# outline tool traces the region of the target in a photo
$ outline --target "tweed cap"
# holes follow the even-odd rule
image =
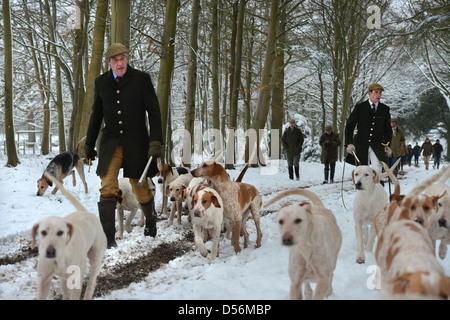
[[[376,83],[373,83],[369,85],[368,90],[369,92],[375,90],[379,90],[384,91],[384,89],[380,84]]]
[[[398,122],[396,118],[391,118],[391,122],[399,123]]]
[[[115,56],[122,54],[127,54],[128,52],[127,48],[122,44],[120,43],[112,43],[107,49],[105,55],[106,58],[108,59]]]
[[[295,119],[291,118],[289,121],[289,123],[296,123]]]
[[[332,131],[332,127],[333,126],[330,125],[326,126],[325,131]]]

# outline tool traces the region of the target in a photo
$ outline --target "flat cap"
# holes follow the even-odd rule
[[[326,126],[325,131],[332,131],[332,127],[333,126],[330,125]]]
[[[112,43],[107,49],[105,55],[106,58],[108,59],[115,56],[128,53],[128,50],[123,44],[119,43]]]
[[[296,123],[295,119],[291,118],[289,121],[289,123]]]
[[[384,89],[380,84],[376,83],[373,83],[369,85],[368,90],[368,91],[379,90],[384,91]]]

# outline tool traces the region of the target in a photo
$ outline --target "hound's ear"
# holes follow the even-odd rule
[[[312,214],[312,207],[310,202],[303,202],[298,205],[302,207],[306,210],[307,213]]]
[[[373,179],[374,183],[380,183],[380,178],[376,170],[372,169],[373,171],[373,176],[374,174]]]
[[[73,233],[74,229],[72,224],[68,222],[67,221],[67,225],[69,238],[67,242],[69,242],[71,240]]]
[[[354,169],[352,172],[352,179],[353,183],[355,183],[354,174]]]
[[[217,198],[215,198],[217,197],[213,195],[212,197],[211,195],[211,200],[215,207],[220,208],[221,208],[221,206]]]
[[[32,238],[32,249],[34,249],[36,244],[36,239],[37,231],[39,227],[39,224],[37,223],[33,226],[31,234]]]
[[[49,186],[52,187],[53,186],[53,182],[51,180],[47,179],[46,179]]]

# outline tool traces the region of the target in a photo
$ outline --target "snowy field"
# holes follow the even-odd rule
[[[222,236],[220,244],[220,256],[211,264],[193,248],[150,274],[143,279],[119,290],[114,290],[95,299],[140,300],[147,299],[172,300],[289,300],[288,249],[281,245],[275,212],[278,207],[274,205],[266,212],[262,212],[261,227],[263,235],[261,248],[254,248],[256,233],[252,219],[247,224],[250,235],[249,247],[236,254],[228,239]],[[374,289],[375,258],[373,253],[366,252],[366,264],[356,264],[356,245],[352,210],[355,192],[351,179],[352,166],[345,165],[343,192],[341,197],[341,180],[343,172],[343,163],[337,162],[335,184],[323,184],[323,164],[300,162],[301,181],[289,181],[285,163],[281,163],[276,173],[266,174],[257,168],[250,168],[242,181],[255,185],[266,201],[281,191],[291,188],[305,187],[319,195],[324,203],[335,215],[343,235],[343,241],[334,275],[333,293],[328,300],[380,300],[380,293]],[[0,259],[18,254],[31,246],[30,231],[33,225],[48,215],[63,216],[76,210],[60,192],[53,196],[49,189],[43,197],[36,196],[36,182],[53,156],[20,155],[21,164],[14,168],[5,168],[6,156],[2,154],[0,158],[0,226]],[[101,275],[106,273],[116,264],[139,258],[140,255],[150,255],[153,248],[159,244],[176,242],[192,229],[184,215],[181,226],[176,223],[167,228],[167,219],[158,220],[158,234],[156,238],[143,237],[143,228],[136,225],[131,233],[124,232],[124,239],[117,241],[119,247],[107,250]],[[21,300],[36,299],[37,268],[37,257],[31,257],[16,263],[0,265],[0,299]],[[85,195],[82,183],[76,174],[77,184],[74,188],[70,179],[65,179],[65,186],[91,212],[97,214],[97,202],[99,198],[99,178],[95,175],[96,161],[91,168],[85,167],[89,193]],[[402,194],[406,193],[419,183],[438,171],[433,169],[426,171],[422,162],[419,167],[406,166],[400,180]],[[445,260],[439,260],[444,267],[446,274],[450,276],[450,259],[448,255]],[[161,209],[161,195],[158,188],[156,203],[158,214]],[[239,175],[241,167],[228,171],[232,179]],[[54,280],[53,292],[58,298],[59,283]],[[298,202],[301,197],[292,197],[289,201]],[[210,240],[206,245],[210,248]],[[388,183],[385,188],[388,192]]]

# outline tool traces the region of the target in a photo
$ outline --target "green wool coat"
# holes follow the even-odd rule
[[[102,122],[104,122],[98,153],[97,175],[104,176],[115,150],[120,143],[123,147],[123,177],[140,178],[148,160],[149,141],[162,141],[161,115],[158,100],[149,74],[132,68],[128,64],[126,73],[118,85],[110,69],[95,80],[95,96],[87,132],[86,145],[95,146]],[[156,167],[156,158],[150,169],[149,176],[155,175]],[[149,124],[150,135],[146,125]],[[148,117],[147,122],[146,113]]]
[[[354,145],[356,150],[355,152],[361,163],[361,165],[368,165],[368,148],[371,146],[379,160],[388,163],[388,159],[383,147],[382,143],[386,144],[386,143],[391,141],[392,135],[390,108],[386,105],[380,102],[379,103],[375,114],[372,113],[369,99],[356,105],[347,120],[345,130],[345,146],[352,144]],[[346,156],[346,162],[355,165],[355,158],[350,154]],[[354,136],[354,131],[355,127],[358,130]]]

